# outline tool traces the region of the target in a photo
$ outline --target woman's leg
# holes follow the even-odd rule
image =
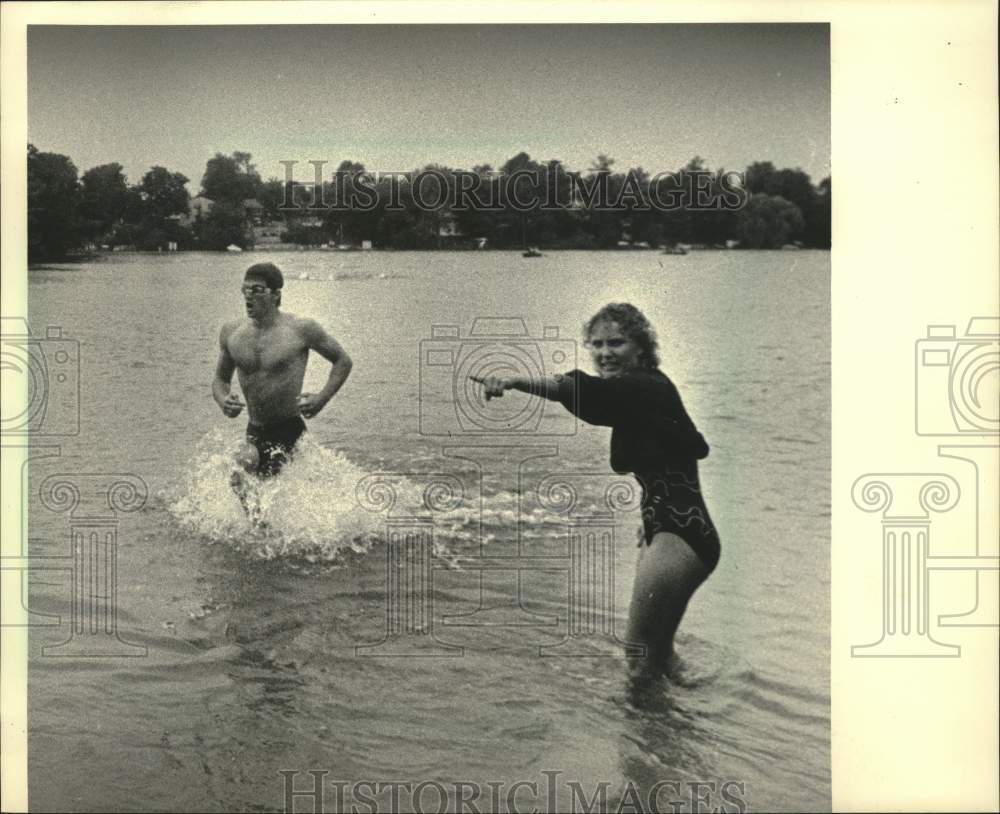
[[[645,645],[646,655],[630,658],[630,668],[633,678],[652,677],[660,674],[668,668],[672,657],[674,636],[690,599],[694,592],[709,575],[709,571],[687,543],[677,535],[667,532],[660,532],[654,535],[651,545],[642,547],[637,567],[629,616],[627,642]]]

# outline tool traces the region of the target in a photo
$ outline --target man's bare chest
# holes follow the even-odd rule
[[[277,328],[266,331],[241,330],[235,333],[229,340],[229,350],[238,368],[248,374],[263,372],[277,372],[301,363],[307,353],[306,345],[295,332],[284,328]]]

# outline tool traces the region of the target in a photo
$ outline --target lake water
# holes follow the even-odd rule
[[[32,572],[29,683],[29,787],[32,811],[273,811],[285,806],[285,770],[299,792],[321,778],[326,809],[565,810],[593,800],[609,810],[658,807],[817,811],[830,809],[829,621],[830,319],[828,252],[557,253],[529,261],[513,253],[336,253],[117,255],[77,265],[33,269],[29,276],[29,321],[36,335],[52,324],[80,345],[79,433],[31,461],[30,547],[46,566]],[[681,670],[640,709],[626,698],[621,647],[636,557],[637,514],[623,479],[608,470],[608,429],[577,425],[556,406],[512,394],[486,408],[465,385],[465,373],[497,364],[556,372],[590,363],[577,342],[582,321],[607,301],[641,306],[658,330],[664,368],[712,449],[701,467],[703,490],[722,539],[721,564],[692,601],[677,640]],[[285,270],[284,310],[317,318],[347,348],[356,365],[345,388],[311,424],[300,456],[259,495],[267,528],[251,530],[227,484],[227,461],[246,424],[223,417],[210,395],[220,324],[242,315],[241,272],[263,258]],[[87,581],[113,572],[103,557],[114,545],[82,545],[74,567],[70,532],[117,540],[116,579],[89,590]],[[86,598],[115,590],[116,618],[105,621]],[[321,388],[327,366],[312,360],[306,389]],[[82,497],[74,510],[58,481],[74,482]],[[133,484],[111,501],[101,496],[115,480]],[[313,798],[299,797],[296,810],[312,810]]]

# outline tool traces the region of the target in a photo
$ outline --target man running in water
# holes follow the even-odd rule
[[[220,354],[213,383],[213,397],[226,417],[235,418],[247,407],[249,422],[246,434],[247,442],[238,456],[239,468],[233,474],[231,482],[246,509],[246,472],[266,479],[276,475],[291,456],[297,441],[306,427],[302,417],[313,418],[339,390],[351,372],[352,362],[347,353],[316,321],[280,311],[283,275],[273,263],[258,263],[246,270],[242,290],[248,319],[225,323],[220,332]],[[310,349],[317,352],[332,364],[326,384],[319,393],[301,393]],[[237,371],[246,404],[230,388],[233,371]]]

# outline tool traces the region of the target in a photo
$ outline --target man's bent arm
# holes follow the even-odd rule
[[[323,404],[329,401],[340,389],[350,374],[353,364],[351,359],[343,347],[314,320],[305,320],[303,326],[304,336],[308,347],[318,353],[330,362],[332,366],[326,383],[318,395]]]
[[[219,341],[220,353],[212,385],[213,398],[221,409],[230,392],[231,382],[236,365],[227,347],[228,337],[231,331],[231,327],[227,325],[222,328]]]

